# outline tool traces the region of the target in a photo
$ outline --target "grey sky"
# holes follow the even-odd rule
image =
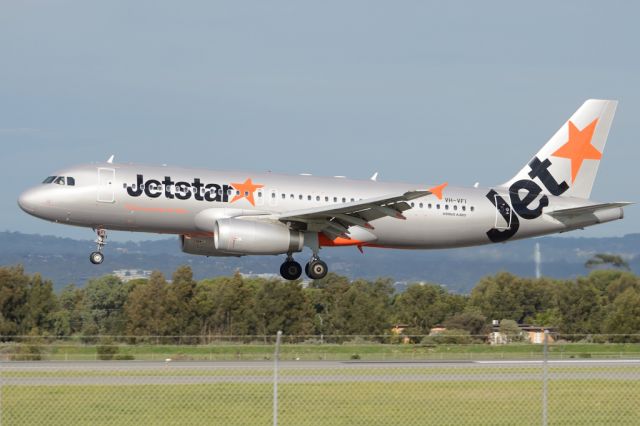
[[[608,98],[621,100],[592,196],[600,201],[640,201],[637,132],[640,109],[640,56],[638,52],[640,6],[631,2],[454,2],[298,2],[164,2],[156,1],[55,2],[11,1],[0,2],[0,145],[2,149],[1,229],[89,238],[92,232],[43,222],[21,212],[15,203],[19,193],[59,167],[105,159],[113,153],[119,161],[162,163],[190,166],[366,177],[379,170],[381,180],[469,185],[502,183],[515,174],[586,98]],[[640,207],[631,206],[624,220],[571,234],[588,236],[620,235],[640,230]],[[149,235],[117,234],[117,239],[138,239]]]

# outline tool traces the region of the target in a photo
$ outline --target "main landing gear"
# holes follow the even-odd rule
[[[96,230],[97,237],[96,242],[97,246],[97,250],[90,254],[90,260],[92,264],[100,264],[104,261],[104,256],[102,252],[103,249],[106,244],[107,233],[105,229],[100,228]]]
[[[324,278],[328,272],[328,267],[326,263],[319,259],[318,254],[314,254],[310,261],[305,266],[305,272],[308,277],[315,280]],[[295,280],[301,277],[302,272],[302,268],[300,264],[294,260],[291,254],[288,254],[287,258],[280,268],[280,273],[283,278],[287,280]]]

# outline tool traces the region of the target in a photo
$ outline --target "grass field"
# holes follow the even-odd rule
[[[505,368],[485,367],[445,367],[404,367],[320,369],[283,368],[279,388],[279,416],[281,425],[380,425],[395,424],[444,425],[473,424],[509,425],[540,424],[542,412],[542,367],[518,366]],[[91,377],[94,385],[3,385],[1,394],[3,424],[20,425],[114,425],[118,424],[267,425],[272,423],[272,385],[269,381],[272,371],[265,369],[177,369],[159,367],[151,370],[109,371],[74,370],[68,372],[26,371],[3,371],[3,380],[18,377]],[[638,366],[576,367],[549,367],[549,424],[637,424],[640,417]],[[143,379],[153,376],[205,376],[209,374],[229,377],[228,382],[215,383],[146,385]],[[108,375],[124,380],[122,385],[102,385],[99,380]],[[457,380],[431,380],[431,375],[456,375]],[[327,376],[341,380],[314,381]],[[581,379],[570,378],[579,372]],[[134,380],[125,383],[126,377]]]
[[[413,424],[428,425],[481,424],[506,425],[541,424],[541,383],[536,381],[518,381],[487,384],[481,380],[459,383],[404,382],[400,383],[363,383],[281,384],[280,389],[280,425],[342,425]],[[127,386],[54,386],[50,387],[12,386],[3,388],[2,424],[21,425],[55,425],[172,424],[271,425],[272,401],[271,384],[234,384],[161,386],[153,385]],[[584,381],[564,381],[551,384],[549,392],[549,424],[636,424],[640,416],[640,405],[636,403],[639,391],[638,382],[596,380],[585,385]]]

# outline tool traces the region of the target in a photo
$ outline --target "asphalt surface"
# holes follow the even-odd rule
[[[236,362],[232,361],[202,362],[174,362],[120,361],[46,362],[0,362],[0,382],[4,385],[43,386],[78,385],[166,385],[232,383],[272,383],[273,362]],[[385,362],[293,361],[283,361],[279,363],[281,383],[425,382],[506,381],[540,380],[542,376],[542,361],[529,360],[525,361],[477,361],[451,362],[441,361]],[[555,360],[548,362],[550,380],[590,380],[597,379],[620,380],[640,380],[640,360]]]

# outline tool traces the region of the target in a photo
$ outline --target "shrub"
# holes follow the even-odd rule
[[[15,352],[11,356],[11,360],[16,361],[37,361],[42,360],[42,356],[44,352],[44,347],[40,344],[36,342],[32,342],[27,344],[18,344],[15,348]]]
[[[115,354],[113,358],[115,360],[133,360],[135,359],[134,355],[130,354],[123,354],[117,353],[119,354]]]
[[[101,344],[96,347],[97,355],[100,360],[110,360],[114,359],[114,357],[119,351],[119,346],[115,345],[113,341],[109,339],[104,339]]]
[[[431,346],[435,344],[467,344],[471,343],[472,339],[468,330],[452,329],[450,330],[446,330],[434,335],[426,336],[421,340],[421,345],[426,346]]]

